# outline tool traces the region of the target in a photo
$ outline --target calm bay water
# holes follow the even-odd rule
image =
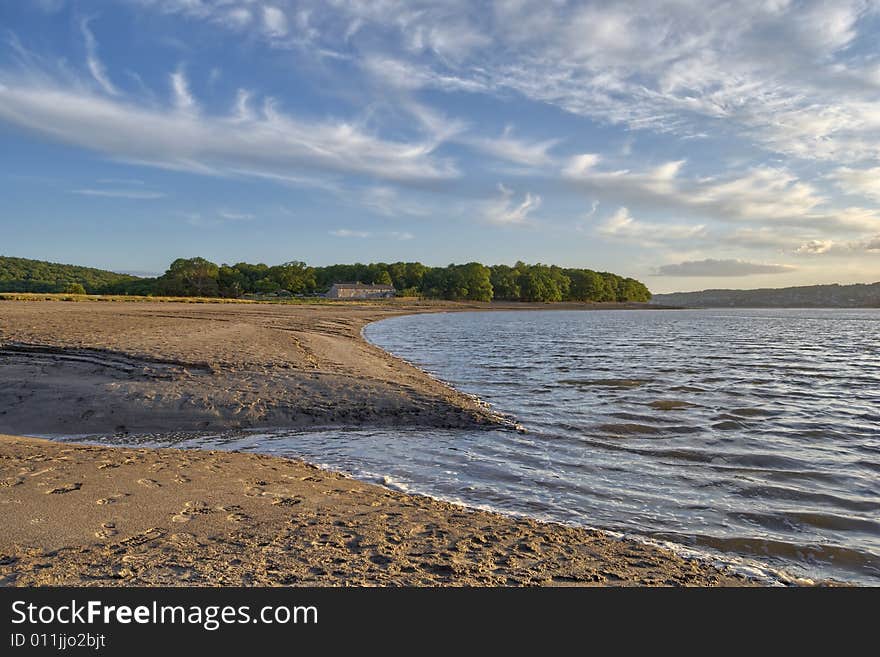
[[[190,444],[289,454],[401,488],[485,508],[625,532],[713,553],[721,552],[802,576],[880,585],[880,310],[660,310],[656,311],[562,311],[459,313],[399,317],[367,326],[367,339],[515,418],[528,431],[360,431],[290,432],[190,440]]]

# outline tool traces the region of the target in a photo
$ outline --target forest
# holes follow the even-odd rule
[[[0,257],[0,292],[57,292],[103,294],[185,296],[238,298],[248,295],[274,294],[282,290],[298,296],[318,296],[336,282],[356,282],[394,285],[399,296],[454,300],[485,301],[497,300],[536,302],[580,301],[601,302],[647,302],[652,298],[648,288],[638,280],[606,272],[541,264],[485,265],[475,262],[437,267],[430,267],[418,262],[407,262],[310,266],[299,260],[271,266],[261,263],[217,264],[200,257],[175,259],[161,277],[141,278],[97,269],[18,258]]]

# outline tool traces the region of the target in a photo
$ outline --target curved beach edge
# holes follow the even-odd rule
[[[677,555],[669,550],[592,530],[481,511],[422,496],[401,493],[288,458],[235,452],[93,446],[0,435],[0,499],[4,501],[5,530],[0,538],[0,584],[11,586],[73,585],[190,586],[348,585],[413,586],[600,586],[604,585],[735,586],[755,584],[749,577]]]

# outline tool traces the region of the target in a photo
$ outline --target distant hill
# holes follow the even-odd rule
[[[842,285],[835,284],[773,289],[739,290],[708,290],[697,292],[662,294],[654,294],[650,303],[658,304],[691,307],[837,307],[844,308],[867,307],[880,307],[880,283],[868,284]]]
[[[68,285],[79,284],[89,293],[116,293],[145,280],[138,277],[93,268],[20,258],[0,256],[0,292],[63,292]]]

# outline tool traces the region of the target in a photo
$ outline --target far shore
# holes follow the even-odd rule
[[[22,437],[217,431],[260,427],[405,426],[425,429],[491,427],[502,421],[479,401],[457,392],[362,339],[360,330],[369,322],[405,314],[437,311],[622,308],[616,304],[460,304],[400,301],[381,303],[277,304],[88,303],[0,302],[0,433],[19,435],[0,437],[0,496],[6,529],[0,535],[0,582],[9,585],[75,584],[322,585],[743,585],[747,580],[651,546],[597,532],[476,511],[430,499],[400,494],[292,460],[251,454],[84,446]]]

